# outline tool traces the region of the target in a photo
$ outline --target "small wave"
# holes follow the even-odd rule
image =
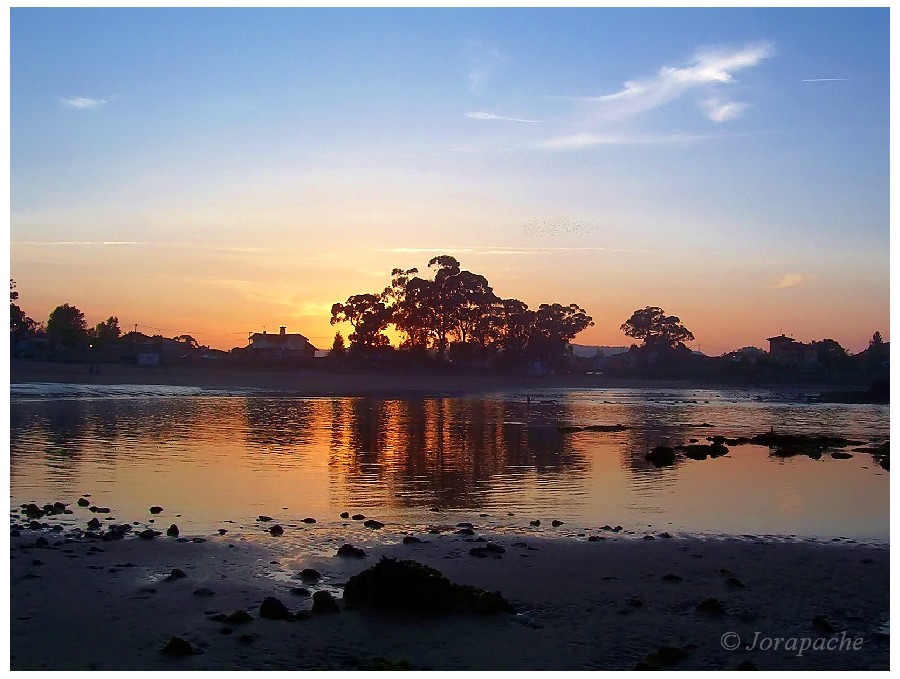
[[[10,384],[10,398],[14,401],[50,400],[59,399],[116,399],[213,396],[246,395],[246,392],[237,390],[217,390],[194,387],[162,385],[127,384],[107,385],[56,383],[23,383],[25,384]]]

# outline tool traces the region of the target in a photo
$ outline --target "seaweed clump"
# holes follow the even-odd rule
[[[344,589],[344,600],[349,604],[362,604],[377,608],[395,609],[431,614],[462,613],[515,613],[514,608],[497,592],[490,592],[471,586],[454,584],[438,570],[412,560],[400,560],[383,557],[377,564],[350,578]]]

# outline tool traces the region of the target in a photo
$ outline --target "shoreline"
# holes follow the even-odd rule
[[[162,366],[154,368],[123,364],[102,364],[99,373],[90,373],[88,364],[69,364],[12,360],[10,366],[10,384],[47,383],[93,385],[151,385],[193,387],[205,389],[231,390],[250,389],[281,392],[299,396],[393,396],[485,394],[513,390],[598,389],[636,389],[756,390],[813,395],[835,385],[790,383],[769,385],[735,384],[712,380],[656,380],[616,378],[600,375],[565,375],[527,376],[481,373],[415,373],[379,372],[351,373],[334,372],[254,370],[231,366]]]
[[[91,670],[364,669],[407,667],[414,669],[583,670],[631,669],[663,647],[682,649],[672,669],[734,669],[747,662],[760,669],[887,669],[890,662],[886,626],[889,614],[889,547],[884,545],[773,541],[768,539],[676,537],[650,540],[611,536],[603,540],[511,536],[479,528],[476,519],[474,534],[412,532],[421,542],[403,545],[404,534],[388,526],[374,532],[365,558],[332,557],[345,538],[337,527],[321,535],[319,556],[287,546],[277,538],[243,539],[237,535],[203,535],[201,544],[161,536],[149,541],[132,537],[114,541],[91,540],[47,531],[26,531],[11,539],[11,669]],[[516,614],[452,614],[432,616],[340,604],[341,612],[292,621],[259,619],[259,606],[264,597],[275,596],[293,612],[310,609],[310,598],[291,594],[290,587],[331,590],[338,596],[349,578],[376,563],[381,556],[411,559],[438,569],[453,582],[499,592],[513,604]],[[824,651],[747,648],[755,640],[771,638],[819,639]],[[201,654],[171,659],[159,651],[173,635],[184,638]],[[226,633],[214,616],[246,609],[255,619]],[[859,650],[826,650],[826,642],[844,637],[861,640]],[[481,559],[469,553],[482,539],[506,550]],[[711,597],[721,602],[724,613],[697,611],[697,604]],[[296,574],[310,566],[323,574],[319,581],[301,581]],[[735,651],[723,647],[723,634],[740,635],[742,642]],[[176,567],[187,575],[171,582],[165,578]],[[33,547],[39,536],[48,539],[47,547]],[[81,622],[85,633],[73,636],[73,626]],[[203,588],[213,594],[193,594]]]

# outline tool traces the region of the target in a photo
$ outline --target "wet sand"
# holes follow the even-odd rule
[[[758,538],[639,537],[594,530],[601,540],[494,534],[480,529],[475,519],[475,535],[465,537],[448,528],[438,535],[415,531],[422,544],[401,544],[404,532],[389,525],[373,533],[374,545],[363,560],[333,556],[343,539],[340,528],[323,532],[320,556],[312,557],[275,537],[204,536],[201,544],[163,536],[150,540],[129,537],[116,541],[73,539],[69,532],[26,531],[11,540],[11,666],[13,670],[275,670],[389,668],[407,665],[413,669],[580,670],[631,669],[664,646],[681,649],[672,669],[734,669],[747,662],[760,669],[888,669],[889,555],[888,546]],[[381,555],[413,559],[438,569],[453,582],[501,592],[515,607],[517,614],[457,614],[430,616],[341,605],[341,612],[292,621],[259,619],[259,605],[266,596],[278,597],[292,612],[310,609],[311,600],[288,591],[297,585],[339,593],[349,577],[375,564]],[[173,636],[181,637],[201,654],[172,658],[159,652]],[[480,536],[502,546],[506,552],[482,558],[468,554]],[[212,618],[240,609],[250,611],[254,621],[227,625]],[[722,603],[723,613],[697,611],[697,604],[711,597]],[[310,583],[296,578],[302,567],[316,567],[323,579]],[[794,639],[795,649],[773,648],[775,638]],[[166,581],[173,568],[181,568],[187,577]],[[40,536],[48,538],[48,547],[33,547]],[[206,597],[194,594],[200,587],[213,591]],[[799,654],[803,642],[812,647]]]
[[[223,390],[257,389],[309,396],[356,396],[371,395],[394,396],[433,394],[438,395],[478,394],[514,390],[576,388],[678,389],[731,388],[743,389],[752,387],[713,381],[687,380],[645,380],[614,378],[602,375],[557,375],[535,376],[493,374],[484,372],[436,373],[401,373],[388,371],[376,373],[323,372],[292,369],[253,370],[233,365],[204,364],[185,366],[162,366],[154,368],[123,364],[102,364],[98,373],[89,373],[89,365],[13,360],[10,365],[10,380],[12,384],[41,383],[67,383],[97,385],[120,385],[133,384],[183,386]],[[783,392],[816,393],[821,389],[814,385],[777,385],[774,389]]]

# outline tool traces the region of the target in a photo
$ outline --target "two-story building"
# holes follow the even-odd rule
[[[285,326],[280,326],[278,334],[254,333],[250,335],[248,350],[254,354],[276,357],[294,356],[299,357],[315,357],[316,349],[303,334],[288,334]]]
[[[776,337],[771,337],[767,339],[770,345],[769,356],[775,362],[782,365],[797,366],[814,366],[818,364],[819,360],[818,350],[810,344],[803,343],[782,334]]]

